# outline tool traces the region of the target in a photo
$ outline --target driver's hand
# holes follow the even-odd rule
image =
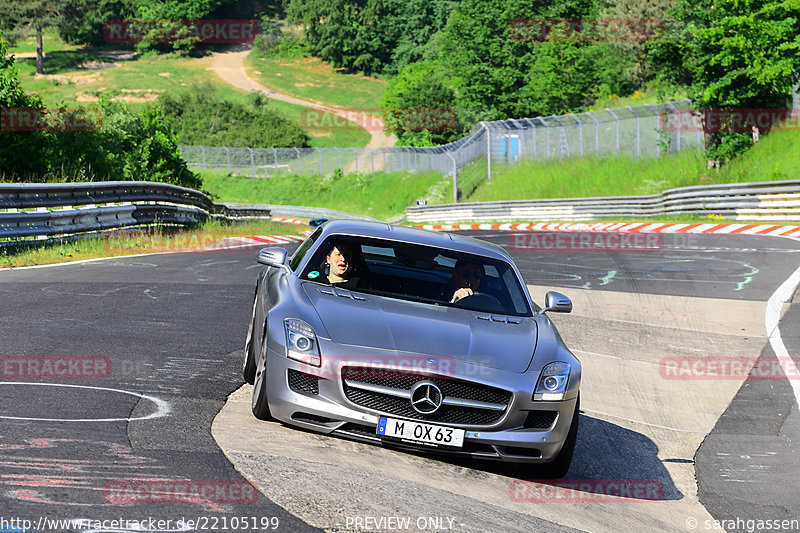
[[[473,294],[473,290],[470,288],[463,288],[456,290],[453,297],[449,303],[454,303],[461,299]]]

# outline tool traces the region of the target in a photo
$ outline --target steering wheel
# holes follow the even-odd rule
[[[473,292],[472,294],[464,297],[455,302],[453,305],[457,307],[475,309],[490,312],[504,312],[503,304],[493,295],[481,292]]]

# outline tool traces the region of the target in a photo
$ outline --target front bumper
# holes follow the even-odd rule
[[[446,377],[512,391],[511,399],[499,422],[490,425],[478,426],[444,423],[418,418],[414,421],[465,429],[464,447],[457,449],[412,445],[382,438],[376,432],[379,416],[405,418],[393,413],[374,410],[355,404],[346,397],[340,371],[342,366],[357,364],[367,365],[375,362],[375,357],[348,357],[347,361],[321,371],[287,358],[282,354],[267,348],[267,396],[272,416],[281,422],[306,429],[365,442],[420,452],[439,453],[515,463],[546,463],[554,460],[560,451],[568,434],[577,400],[577,387],[570,387],[572,397],[560,402],[535,402],[531,399],[532,381],[531,375],[506,372],[483,367],[477,377],[473,368],[469,373],[462,363],[458,363],[452,374]],[[548,427],[525,427],[532,411],[547,413],[546,420],[553,420]],[[411,361],[424,356],[411,355],[405,358]],[[415,374],[432,377],[418,372],[420,367],[414,364]]]

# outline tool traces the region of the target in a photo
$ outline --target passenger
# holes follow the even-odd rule
[[[478,291],[482,279],[484,275],[484,269],[482,265],[470,260],[459,259],[456,263],[453,270],[453,277],[446,289],[446,295],[450,295],[450,290],[454,290],[449,301],[451,303],[455,303],[464,298],[473,294]]]
[[[327,276],[329,283],[345,288],[355,288],[359,282],[359,278],[355,276],[355,272],[352,261],[352,250],[349,245],[341,243],[336,243],[326,257],[325,262],[327,266],[328,272]]]

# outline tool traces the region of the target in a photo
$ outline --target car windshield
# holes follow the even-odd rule
[[[439,248],[370,238],[333,235],[323,242],[300,275],[301,279],[370,294],[443,306],[450,306],[484,312],[518,316],[532,316],[524,291],[514,270],[508,262]]]

